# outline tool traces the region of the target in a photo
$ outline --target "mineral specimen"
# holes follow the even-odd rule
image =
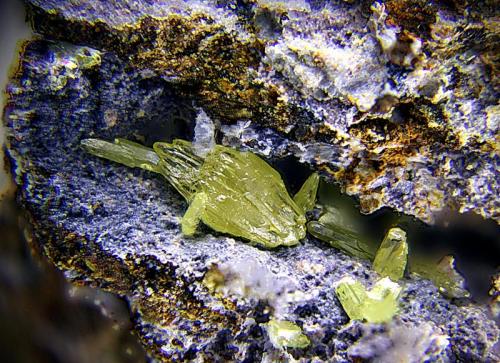
[[[394,281],[398,281],[403,277],[407,263],[408,249],[408,245],[406,239],[406,232],[401,229],[396,227],[389,230],[377,251],[377,252],[373,261],[373,269],[382,276],[386,276],[390,278]]]
[[[387,276],[396,281],[403,278],[407,263],[409,272],[417,274],[430,280],[438,287],[442,294],[448,297],[461,298],[471,296],[465,288],[464,278],[455,269],[453,256],[445,256],[437,261],[431,257],[413,253],[408,256],[408,245],[406,239],[406,233],[398,227],[390,228],[378,249],[376,243],[360,233],[345,217],[345,212],[331,205],[331,201],[323,198],[318,203],[324,211],[317,221],[311,221],[307,223],[307,230],[313,236],[346,253],[351,256],[372,261],[374,270],[383,276]]]
[[[390,321],[398,311],[398,301],[402,288],[398,284],[393,282],[387,277],[376,282],[372,289],[367,291],[365,287],[359,282],[354,280],[350,277],[346,277],[339,281],[335,290],[342,306],[351,319],[358,320],[365,320],[372,323],[380,323]]]
[[[316,197],[319,184],[319,176],[316,172],[310,175],[301,188],[293,198],[294,202],[305,212],[307,212],[313,209],[316,203]]]
[[[271,341],[275,346],[279,348],[283,347],[300,348],[306,348],[310,343],[309,339],[302,332],[299,326],[291,322],[287,321],[283,321],[271,320],[267,325],[267,330]]]
[[[257,156],[248,152],[241,152],[217,144],[203,159],[196,155],[191,143],[183,140],[174,140],[171,144],[160,142],[155,143],[151,149],[130,141],[118,139],[114,143],[93,139],[85,139],[81,142],[89,153],[133,167],[138,167],[163,175],[190,204],[182,220],[182,230],[185,235],[193,235],[200,221],[217,231],[244,238],[255,244],[270,248],[282,245],[287,246],[297,245],[305,235],[305,212],[314,207],[319,179],[316,173],[308,178],[295,198],[297,204],[290,198],[279,173]]]
[[[156,5],[147,1],[127,1],[123,3],[82,1],[79,6],[54,0],[30,0],[30,15],[35,30],[55,39],[88,45],[102,52],[112,52],[132,66],[168,82],[183,92],[188,89],[211,117],[224,123],[251,120],[253,126],[271,127],[284,135],[286,152],[300,156],[304,151],[322,145],[329,151],[326,155],[312,151],[304,159],[315,164],[343,186],[345,191],[360,198],[362,210],[368,214],[386,205],[431,223],[442,210],[470,211],[498,221],[498,180],[495,166],[498,158],[498,21],[490,2],[453,7],[446,1],[399,0],[368,3],[364,1],[355,2],[299,1],[290,2],[250,1],[226,2],[197,0],[165,2]],[[249,141],[248,146],[271,142],[262,134]],[[284,150],[271,148],[273,155]],[[414,13],[408,16],[406,8],[412,8]]]
[[[340,224],[336,224],[329,222],[324,225],[321,220],[319,221],[310,221],[307,225],[308,232],[319,239],[327,242],[332,246],[349,254],[349,255],[365,259],[373,259],[374,253],[375,255],[374,249],[371,244],[367,242],[357,233],[344,227]]]
[[[468,297],[470,296],[469,292],[465,289],[465,283],[464,278],[455,270],[454,256],[445,256],[436,263],[421,256],[415,256],[409,260],[410,267],[410,271],[425,278],[429,279],[434,282],[434,283],[445,296],[459,298]]]
[[[397,345],[396,332],[418,330],[427,323],[433,331],[422,335],[423,345],[436,350],[435,361],[499,361],[491,347],[498,341],[498,328],[486,308],[468,300],[460,304],[443,297],[431,282],[413,274],[406,277],[399,299],[399,312],[388,325],[350,321],[335,295],[334,285],[346,275],[369,287],[379,279],[368,261],[352,258],[309,236],[292,248],[260,249],[211,231],[185,239],[179,217],[186,207],[180,195],[158,175],[93,158],[81,151],[80,142],[85,138],[136,140],[145,145],[181,138],[192,140],[195,119],[205,119],[200,109],[217,125],[216,140],[226,146],[263,155],[273,164],[292,155],[340,184],[347,193],[357,196],[365,213],[386,206],[431,222],[441,210],[470,211],[498,220],[496,138],[498,131],[495,10],[487,2],[469,3],[465,11],[455,2],[405,0],[423,11],[402,12],[399,1],[384,1],[385,7],[370,8],[371,2],[333,1],[232,1],[204,0],[168,1],[93,1],[27,0],[29,17],[38,36],[24,45],[18,70],[9,83],[5,119],[9,134],[8,153],[19,188],[19,199],[32,223],[34,242],[71,281],[101,287],[124,297],[130,306],[134,328],[150,355],[160,361],[257,362],[261,361],[338,362],[377,358],[381,352],[366,348],[379,337],[399,350],[404,343],[419,341],[418,335]],[[266,324],[274,320],[296,323],[311,342],[306,348],[276,347],[271,343]],[[388,32],[395,34],[395,46],[382,49],[379,37]],[[100,62],[81,62],[81,55],[98,53]],[[414,360],[426,359],[422,348],[409,353]],[[433,336],[444,336],[449,344],[437,344]],[[200,145],[210,145],[211,139],[200,138]],[[245,261],[251,261],[252,270],[245,268]]]

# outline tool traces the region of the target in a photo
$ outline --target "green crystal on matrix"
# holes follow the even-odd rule
[[[195,195],[188,209],[184,215],[182,219],[181,226],[183,234],[188,235],[192,235],[195,233],[201,218],[203,214],[204,209],[208,202],[207,194],[200,192]]]
[[[349,277],[346,277],[340,281],[335,291],[339,300],[348,316],[353,320],[364,320],[363,305],[367,298],[367,293],[365,287],[359,282]]]
[[[391,228],[387,233],[376,253],[373,263],[373,269],[382,276],[391,278],[393,281],[397,281],[403,277],[407,262],[408,250],[407,240],[405,231],[397,227],[395,228]]]
[[[318,221],[311,221],[307,223],[307,230],[311,235],[352,256],[373,261],[373,269],[383,276],[389,276],[395,281],[402,279],[407,263],[409,272],[417,274],[422,277],[432,281],[443,295],[450,298],[462,298],[470,295],[464,287],[465,283],[463,278],[456,270],[454,266],[454,260],[452,256],[446,256],[438,263],[422,256],[408,254],[408,246],[406,240],[406,233],[400,229],[391,229],[377,250],[373,244],[368,242],[357,232],[344,226],[342,219],[334,208],[328,207],[326,213],[322,215]],[[400,231],[394,234],[394,230]]]
[[[402,289],[400,285],[392,281],[387,277],[377,281],[373,288],[369,291],[359,282],[350,277],[344,277],[338,284],[335,290],[341,304],[348,316],[353,320],[364,320],[371,323],[382,323],[390,321],[399,311],[398,300]]]
[[[303,333],[301,328],[295,324],[289,321],[281,321],[273,319],[267,323],[267,330],[270,340],[275,347],[279,348],[283,347],[298,348],[303,348],[307,347],[310,343],[309,338],[305,335]]]
[[[360,234],[347,228],[342,227],[340,224],[329,223],[323,222],[320,217],[320,221],[310,221],[307,225],[307,231],[315,237],[328,243],[333,247],[338,249],[352,256],[360,258],[372,260],[375,253],[375,249],[372,244],[365,241]]]
[[[412,257],[409,262],[410,264],[410,271],[424,278],[431,280],[438,288],[441,293],[446,296],[452,298],[465,298],[470,296],[470,294],[465,288],[465,283],[464,279],[455,268],[455,261],[453,256],[448,255],[444,257],[437,263],[421,256]]]
[[[319,176],[316,172],[310,175],[301,188],[293,198],[296,204],[305,212],[307,212],[313,209],[315,205],[316,199],[319,183]]]
[[[307,223],[307,230],[311,235],[352,256],[365,259],[373,260],[377,248],[375,244],[370,242],[362,233],[356,217],[359,213],[357,210],[350,210],[345,201],[342,201],[333,189],[331,185],[323,182],[319,188],[319,205],[322,211],[318,220]]]
[[[299,206],[289,195],[280,174],[257,155],[249,152],[241,152],[218,144],[203,158],[196,155],[190,142],[183,140],[175,140],[171,143],[156,142],[151,149],[126,140],[117,139],[114,143],[93,139],[86,139],[81,142],[87,151],[95,155],[132,167],[138,167],[162,174],[191,205],[182,220],[182,232],[187,235],[193,235],[200,221],[217,231],[246,239],[252,243],[271,248],[283,245],[288,246],[296,245],[306,235],[306,224],[305,212],[314,206],[317,188],[318,176],[314,174],[309,178],[296,196]]]
[[[202,222],[217,231],[241,237],[268,247],[276,247],[280,245],[296,245],[300,239],[305,238],[305,217],[304,212],[291,198],[288,193],[279,173],[257,155],[249,152],[242,152],[216,144],[214,149],[209,153],[200,171],[199,190],[207,195],[207,202],[201,216]]]
[[[96,139],[86,139],[81,142],[81,144],[86,150],[88,152],[99,157],[104,158],[131,167],[139,167],[154,172],[158,172],[158,165],[160,160],[157,154],[151,149],[130,141],[122,139],[116,139],[114,143]]]

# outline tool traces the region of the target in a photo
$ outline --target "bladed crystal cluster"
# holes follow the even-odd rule
[[[137,167],[163,175],[178,192],[188,201],[189,207],[182,219],[182,230],[185,235],[194,235],[200,221],[216,231],[242,238],[258,245],[269,248],[297,245],[306,233],[306,223],[305,212],[314,207],[319,178],[316,172],[309,177],[294,198],[290,197],[280,174],[261,158],[251,152],[242,152],[218,144],[204,157],[197,156],[191,143],[184,140],[175,140],[171,143],[158,142],[154,144],[152,149],[127,140],[118,139],[113,143],[96,139],[87,139],[82,141],[82,146],[91,154],[132,167]]]

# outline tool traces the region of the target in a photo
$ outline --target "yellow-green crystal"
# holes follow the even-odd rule
[[[185,213],[182,219],[181,223],[182,233],[185,235],[190,236],[195,233],[200,221],[204,211],[204,209],[207,204],[207,197],[205,193],[199,191],[195,196],[191,202],[188,209]]]
[[[160,159],[158,168],[158,172],[163,175],[176,190],[189,202],[194,198],[199,189],[198,181],[200,172],[204,159],[196,155],[193,150],[191,142],[183,140],[175,140],[171,143],[156,142],[152,147]]]
[[[455,261],[453,256],[448,255],[443,257],[438,263],[433,262],[426,258],[419,256],[414,257],[410,259],[410,271],[419,275],[424,278],[431,280],[438,288],[441,293],[446,296],[452,298],[462,298],[469,297],[470,293],[465,288],[465,282],[463,277],[459,274],[455,268]]]
[[[365,288],[360,282],[356,281],[351,278],[344,278],[338,285],[335,290],[338,298],[348,316],[353,320],[364,320],[363,305],[367,298],[367,293]]]
[[[294,197],[293,199],[298,206],[305,212],[307,212],[313,209],[315,205],[316,199],[319,183],[319,176],[316,172],[310,175],[301,188]]]
[[[391,228],[387,233],[376,253],[373,263],[374,270],[384,277],[388,277],[395,281],[397,281],[403,277],[407,262],[408,250],[407,240],[405,231],[397,227],[395,228]]]
[[[99,157],[104,158],[131,167],[139,167],[154,172],[158,172],[158,165],[160,160],[157,154],[151,149],[130,141],[122,139],[116,139],[113,143],[96,139],[84,139],[81,143],[85,150],[90,153]]]
[[[368,297],[364,304],[364,308],[363,311],[366,321],[374,323],[380,323],[389,321],[399,312],[399,296],[402,290],[402,287],[388,278],[383,278],[377,282],[373,288],[368,293]]]
[[[216,144],[214,149],[209,153],[200,171],[200,191],[206,193],[208,200],[201,219],[205,224],[218,231],[241,237],[266,247],[289,246],[297,244],[306,234],[304,213],[290,197],[279,173],[263,160],[251,152],[242,152]]]
[[[267,324],[267,329],[270,340],[274,346],[279,348],[283,347],[298,348],[305,348],[310,344],[310,340],[307,336],[303,334],[302,329],[294,323],[287,321],[283,321],[272,319]]]
[[[340,225],[331,223],[323,223],[321,221],[310,221],[307,225],[307,229],[314,237],[327,242],[333,247],[341,250],[349,255],[365,259],[372,259],[375,253],[373,245],[368,243],[357,233]]]
[[[319,189],[319,205],[322,209],[322,213],[317,221],[310,221],[307,225],[307,231],[315,237],[328,243],[333,247],[339,249],[348,254],[355,257],[373,260],[376,250],[376,246],[368,240],[360,232],[360,228],[355,222],[355,217],[352,210],[350,213],[345,211],[345,202],[340,201],[330,185],[322,183]]]
[[[388,278],[384,278],[378,281],[369,292],[360,282],[356,281],[350,277],[346,277],[339,282],[336,288],[336,293],[342,306],[351,320],[364,320],[371,323],[381,323],[390,321],[398,312],[398,299],[402,289],[399,285]]]
[[[307,229],[310,234],[319,239],[328,243],[333,247],[338,249],[352,256],[369,260],[374,261],[377,250],[375,244],[370,242],[354,229],[348,227],[340,211],[331,205],[322,206],[325,211],[321,216],[318,221],[311,221],[307,223]],[[454,260],[452,256],[446,256],[438,263],[422,256],[414,255],[410,254],[407,260],[409,259],[408,268],[409,272],[418,274],[422,277],[430,280],[438,287],[440,292],[444,295],[451,298],[457,298],[468,297],[469,293],[465,290],[463,277],[457,272],[454,266]],[[389,276],[383,272],[389,270],[395,266],[399,266],[398,271],[404,271],[402,267],[403,263],[403,256],[407,248],[407,242],[405,246],[400,244],[400,249],[395,252],[400,254],[401,260],[395,264],[388,259],[382,259],[382,252],[385,248],[379,251],[380,255],[376,265],[374,262],[374,269],[384,276]],[[383,260],[389,260],[389,266],[385,267],[381,262]],[[401,272],[392,276],[395,280],[400,279],[397,276],[401,275]]]
[[[297,244],[306,235],[305,218],[305,209],[314,207],[317,187],[317,175],[309,178],[299,193],[300,206],[290,197],[279,173],[263,160],[251,152],[241,152],[218,144],[203,158],[196,155],[190,142],[183,140],[175,140],[171,143],[156,142],[151,149],[126,140],[118,140],[114,143],[93,139],[81,141],[86,150],[95,155],[133,167],[138,167],[162,174],[190,204],[182,223],[183,234],[193,235],[200,220],[205,224],[217,231],[246,239],[252,243],[271,248],[282,245],[289,246]]]

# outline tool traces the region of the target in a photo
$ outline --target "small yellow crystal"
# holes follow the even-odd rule
[[[319,175],[316,173],[312,173],[309,177],[304,183],[299,192],[295,195],[293,199],[296,204],[305,212],[307,212],[313,209],[315,205],[316,199],[319,183]]]
[[[462,298],[469,297],[470,293],[465,288],[465,280],[455,268],[455,260],[452,255],[445,256],[437,263],[428,257],[416,256],[410,259],[410,271],[419,275],[424,278],[431,280],[438,288],[441,293],[446,296],[452,298]]]
[[[407,262],[408,250],[408,246],[405,231],[397,227],[395,228],[391,228],[387,233],[376,253],[373,263],[374,270],[384,277],[388,277],[395,281],[397,281],[403,277]]]
[[[350,318],[354,320],[364,320],[371,323],[381,323],[390,321],[398,311],[398,299],[402,289],[398,284],[386,277],[378,281],[371,290],[367,291],[365,287],[359,282],[350,277],[344,277],[338,284],[336,288],[336,293],[342,306]]]
[[[267,329],[270,340],[275,347],[279,348],[283,347],[298,348],[305,348],[310,344],[310,340],[307,336],[303,334],[302,329],[294,323],[287,321],[281,321],[273,319],[267,323]]]

